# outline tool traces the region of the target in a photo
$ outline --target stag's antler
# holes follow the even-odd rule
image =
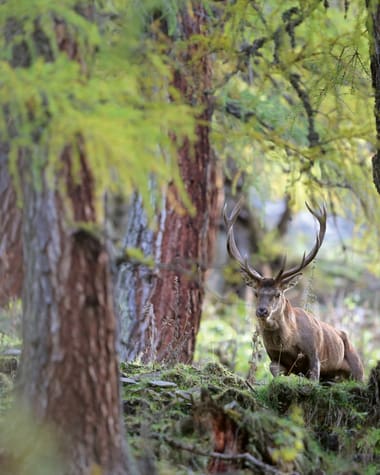
[[[230,257],[236,260],[240,265],[242,271],[247,274],[248,277],[257,282],[261,281],[264,277],[257,271],[249,265],[247,256],[244,260],[236,244],[233,227],[235,223],[241,209],[243,201],[243,198],[240,199],[233,209],[229,218],[227,215],[227,204],[225,204],[223,212],[223,216],[225,224],[227,228],[227,250]]]
[[[284,258],[281,268],[274,280],[278,283],[287,283],[295,277],[301,274],[303,269],[313,261],[317,254],[323,242],[326,230],[326,224],[327,214],[325,204],[317,211],[313,210],[308,203],[305,203],[308,210],[318,221],[319,225],[319,231],[316,236],[316,240],[314,245],[310,252],[306,255],[306,251],[304,254],[300,264],[285,271],[286,258]],[[242,206],[243,198],[241,198],[232,210],[230,217],[227,216],[227,204],[224,205],[223,215],[227,230],[227,250],[230,256],[239,263],[242,271],[251,279],[257,282],[261,281],[265,278],[248,263],[248,257],[243,258],[236,244],[233,228]]]
[[[326,230],[326,220],[327,214],[325,205],[319,208],[318,212],[314,210],[306,203],[305,203],[310,213],[318,220],[319,224],[319,233],[317,233],[315,243],[309,254],[304,253],[301,263],[297,266],[295,266],[285,271],[285,258],[281,268],[275,279],[277,283],[278,282],[286,283],[302,273],[301,271],[314,260],[323,242]]]

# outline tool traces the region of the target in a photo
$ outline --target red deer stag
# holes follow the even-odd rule
[[[322,244],[326,229],[326,207],[314,212],[306,202],[309,212],[319,221],[319,232],[316,237],[315,243],[309,254],[304,254],[301,263],[285,271],[285,259],[279,273],[273,278],[265,278],[248,263],[248,258],[243,258],[236,244],[233,227],[241,208],[242,199],[236,205],[228,218],[225,205],[223,216],[227,229],[227,248],[229,255],[239,263],[247,284],[253,287],[256,298],[256,313],[265,348],[271,360],[270,369],[274,377],[280,374],[301,374],[313,380],[330,380],[336,377],[345,378],[352,378],[359,381],[363,381],[363,366],[358,354],[351,344],[345,332],[336,329],[330,325],[319,320],[311,314],[300,308],[294,308],[284,295],[286,290],[295,285],[302,274],[302,270],[314,260]]]

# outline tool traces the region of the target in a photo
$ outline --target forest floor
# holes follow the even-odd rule
[[[132,448],[143,464],[156,468],[155,472],[164,475],[217,473],[242,474],[314,474],[368,475],[380,473],[380,400],[380,364],[373,369],[368,383],[341,382],[323,385],[296,376],[275,378],[268,384],[251,384],[218,364],[210,363],[202,369],[184,365],[169,369],[128,364],[122,366],[123,399],[126,427]]]
[[[270,383],[250,383],[216,363],[210,363],[201,368],[185,365],[168,368],[157,366],[146,366],[129,363],[121,366],[122,397],[128,441],[145,474],[154,475],[197,475],[209,473],[247,474],[374,475],[380,473],[380,362],[372,371],[367,383],[342,382],[323,385],[295,376],[274,378]],[[0,359],[0,415],[10,405],[13,379],[17,364],[14,358]]]

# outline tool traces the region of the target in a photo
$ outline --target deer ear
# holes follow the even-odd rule
[[[281,285],[284,292],[295,286],[299,281],[302,275],[302,273],[299,273],[281,282]]]

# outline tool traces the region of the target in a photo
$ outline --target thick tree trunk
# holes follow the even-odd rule
[[[199,327],[204,291],[205,272],[210,262],[215,239],[218,191],[216,162],[213,157],[209,139],[209,125],[211,117],[211,104],[207,93],[210,89],[211,70],[208,58],[194,44],[179,58],[182,69],[175,72],[174,85],[189,102],[203,108],[196,131],[196,139],[193,145],[188,141],[178,147],[178,162],[182,179],[195,208],[195,214],[180,215],[173,209],[170,197],[177,194],[174,186],[169,185],[160,213],[157,232],[148,231],[140,200],[136,197],[130,217],[127,231],[126,248],[135,247],[140,248],[146,256],[154,257],[154,268],[132,263],[124,264],[119,271],[117,290],[117,299],[120,312],[122,341],[121,355],[123,359],[132,360],[138,358],[145,362],[156,361],[172,364],[176,362],[192,362],[196,337]],[[182,37],[187,39],[196,34],[202,34],[203,23],[206,16],[198,2],[189,2],[180,19]]]
[[[5,144],[0,143],[0,306],[6,305],[10,299],[20,297],[22,288],[23,274],[22,244],[21,237],[21,211],[17,206],[17,196],[8,169],[8,152]]]
[[[370,59],[372,82],[375,98],[375,104],[374,109],[376,126],[377,150],[372,159],[373,175],[373,180],[379,195],[380,193],[380,2],[377,0],[367,0],[368,18],[367,24],[369,37]]]
[[[87,157],[81,152],[78,163],[72,164],[71,146],[67,146],[59,158],[60,172],[56,174],[54,184],[46,171],[47,161],[43,164],[43,147],[39,147],[39,157],[32,156],[27,149],[19,158],[18,168],[22,192],[23,213],[22,218],[24,269],[23,292],[23,345],[19,375],[18,390],[21,399],[31,410],[38,423],[46,424],[52,428],[62,457],[63,466],[57,466],[55,473],[66,475],[86,475],[98,473],[105,475],[136,474],[126,447],[121,408],[117,348],[117,324],[113,309],[113,293],[111,287],[107,252],[96,234],[97,223],[93,177]],[[64,22],[55,22],[57,46],[72,60],[83,63],[78,45]],[[43,35],[35,35],[37,48],[44,49],[38,41],[48,41]],[[38,181],[36,175],[35,159],[38,159]],[[19,65],[29,67],[19,61],[13,61]]]
[[[67,149],[62,159],[65,165],[63,178],[67,185],[67,196],[63,197],[53,190],[49,189],[43,176],[42,190],[35,187],[31,178],[31,160],[25,160],[20,164],[23,193],[23,235],[25,263],[25,274],[23,292],[24,320],[23,325],[23,347],[19,379],[19,392],[39,420],[52,424],[67,465],[60,473],[75,475],[95,473],[96,467],[105,475],[134,473],[128,469],[119,392],[119,381],[116,345],[116,322],[113,310],[107,256],[103,244],[92,234],[79,228],[71,228],[67,225],[72,218],[90,225],[96,223],[92,177],[85,157],[81,158],[80,180],[74,181],[71,168],[70,153]]]

